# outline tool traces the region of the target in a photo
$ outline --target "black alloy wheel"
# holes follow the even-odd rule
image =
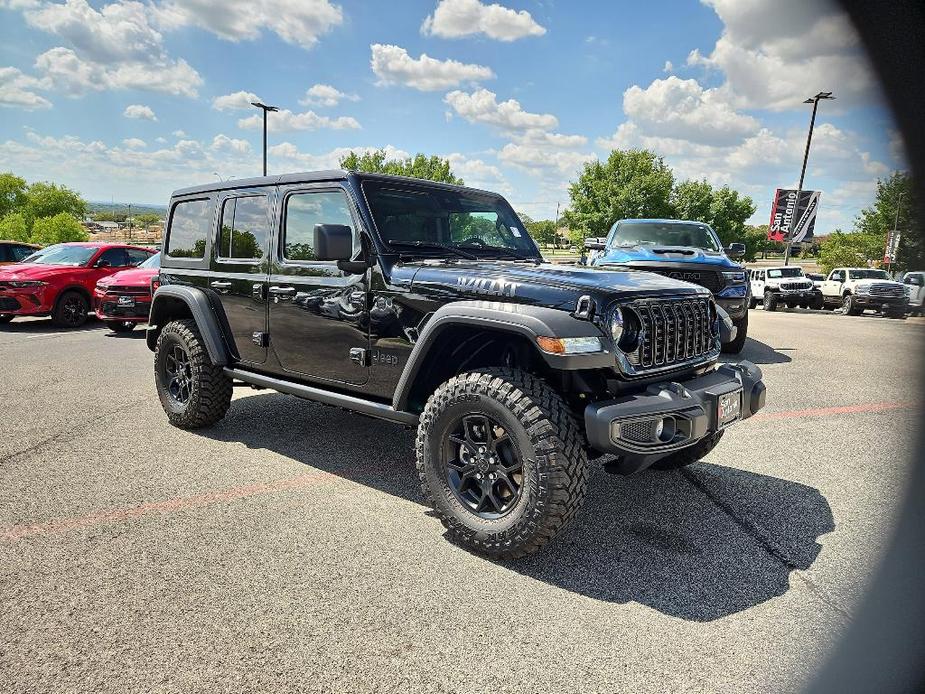
[[[514,508],[520,498],[523,485],[523,463],[512,437],[495,421],[483,413],[464,415],[452,425],[442,450],[441,460],[446,470],[447,482],[459,501],[470,511],[481,518],[488,520],[500,518]]]
[[[164,368],[165,385],[168,393],[178,404],[185,405],[189,402],[192,389],[192,372],[190,358],[183,346],[175,343],[171,346],[171,350],[165,355]]]
[[[89,304],[87,300],[81,293],[74,291],[68,291],[59,299],[55,307],[52,318],[54,324],[60,327],[73,328],[79,327],[85,323],[87,319],[87,313],[89,309]]]

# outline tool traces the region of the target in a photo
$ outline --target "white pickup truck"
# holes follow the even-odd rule
[[[925,271],[912,271],[905,273],[902,277],[902,282],[907,292],[908,312],[917,315],[922,315],[923,311],[923,303],[925,303]]]
[[[821,287],[826,307],[835,308],[840,306],[846,315],[858,315],[866,309],[881,311],[884,315],[893,318],[905,318],[907,310],[906,292],[903,284],[893,281],[884,270],[867,268],[836,268],[831,271]]]

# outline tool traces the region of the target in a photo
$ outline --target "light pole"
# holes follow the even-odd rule
[[[799,207],[810,147],[819,100],[834,100],[835,98],[831,92],[819,92],[818,94],[805,100],[803,103],[808,104],[812,103],[813,107],[798,187],[795,200],[794,211],[789,230],[785,237],[785,244],[786,242],[784,264],[785,266],[789,264],[791,241],[794,229],[799,220]]]
[[[263,175],[267,176],[267,112],[278,112],[278,107],[267,105],[256,101],[251,103],[252,105],[262,110],[263,112]]]
[[[223,180],[221,176],[216,172],[213,172],[213,175],[215,175],[221,183]]]

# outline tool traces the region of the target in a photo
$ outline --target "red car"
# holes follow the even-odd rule
[[[96,285],[94,293],[94,304],[97,317],[115,332],[131,332],[137,323],[147,322],[152,295],[152,279],[158,275],[160,266],[160,253],[156,253],[136,268],[121,271],[99,280]]]
[[[16,263],[0,267],[0,324],[10,322],[15,316],[39,316],[50,315],[54,324],[61,327],[78,327],[84,323],[91,308],[94,289],[100,279],[122,270],[140,265],[154,254],[155,250],[121,244],[88,242],[56,244],[40,250]]]

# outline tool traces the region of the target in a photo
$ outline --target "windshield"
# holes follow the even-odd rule
[[[789,267],[787,268],[771,269],[767,271],[767,276],[770,278],[778,278],[785,277],[783,278],[804,277],[802,268],[796,267]]]
[[[53,245],[40,250],[25,258],[20,262],[38,264],[57,265],[80,266],[85,265],[98,249],[93,247],[70,245]]]
[[[161,267],[160,259],[161,253],[155,253],[137,267],[142,268],[154,268],[156,269]]]
[[[499,255],[505,253],[518,257],[537,257],[538,253],[531,239],[506,201],[499,197],[469,192],[424,187],[416,188],[399,188],[392,184],[366,182],[363,187],[381,237],[388,243],[403,249],[414,246],[417,251],[460,249],[467,255]]]
[[[889,280],[890,278],[888,274],[883,270],[867,269],[862,269],[858,270],[849,270],[849,277],[852,279],[874,279]]]
[[[719,251],[720,247],[713,233],[707,225],[695,223],[667,223],[654,221],[648,222],[616,223],[612,231],[610,247],[628,247],[644,245],[651,246],[676,246],[691,247],[715,251]]]

